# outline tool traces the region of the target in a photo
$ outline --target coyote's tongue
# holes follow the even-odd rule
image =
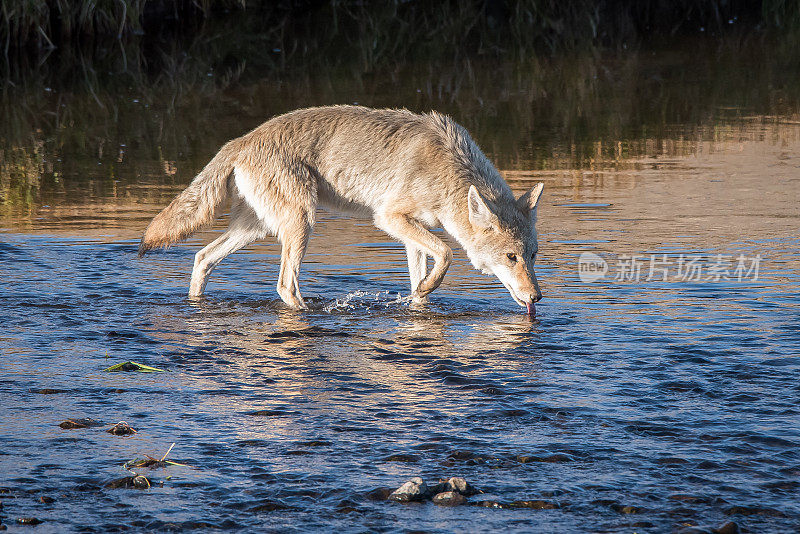
[[[534,303],[532,303],[526,302],[527,310],[527,314],[532,317],[535,317],[536,313],[536,308]]]

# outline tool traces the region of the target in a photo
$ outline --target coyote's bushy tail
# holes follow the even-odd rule
[[[194,179],[188,187],[182,192],[150,222],[139,245],[139,257],[154,248],[165,247],[186,239],[201,227],[212,222],[216,214],[217,207],[227,199],[227,181],[233,170],[235,151],[228,142]]]

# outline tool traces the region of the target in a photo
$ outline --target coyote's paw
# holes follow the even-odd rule
[[[296,310],[304,310],[308,309],[308,307],[301,296],[290,291],[283,291],[279,290],[279,295],[285,304],[289,307]]]
[[[427,295],[421,295],[417,292],[416,291],[412,294],[412,298],[411,300],[413,304],[427,304],[430,302],[429,299]]]

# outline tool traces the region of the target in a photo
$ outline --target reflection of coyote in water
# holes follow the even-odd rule
[[[541,297],[533,266],[537,250],[536,209],[543,183],[515,199],[508,185],[463,128],[449,118],[434,112],[420,115],[404,110],[377,110],[353,106],[334,106],[298,110],[273,118],[246,135],[228,142],[183,192],[150,223],[140,245],[140,255],[153,248],[179,242],[213,220],[228,197],[232,202],[229,230],[196,254],[189,295],[201,296],[213,268],[227,255],[267,235],[277,236],[283,247],[277,288],[281,298],[292,308],[305,308],[297,280],[318,204],[347,212],[372,216],[375,225],[406,245],[414,301],[423,301],[440,285],[452,258],[451,248],[428,230],[439,225],[462,245],[475,268],[497,275],[516,301],[530,310]],[[428,255],[435,261],[429,273],[427,267]]]

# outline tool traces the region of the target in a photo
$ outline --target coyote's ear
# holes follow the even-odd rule
[[[524,212],[527,211],[534,212],[533,215],[536,216],[534,211],[536,208],[542,192],[544,184],[543,183],[539,183],[518,198],[517,203],[520,210]]]
[[[468,194],[468,209],[469,219],[472,225],[478,228],[487,229],[497,226],[499,221],[485,200],[481,196],[474,185],[471,185]]]

